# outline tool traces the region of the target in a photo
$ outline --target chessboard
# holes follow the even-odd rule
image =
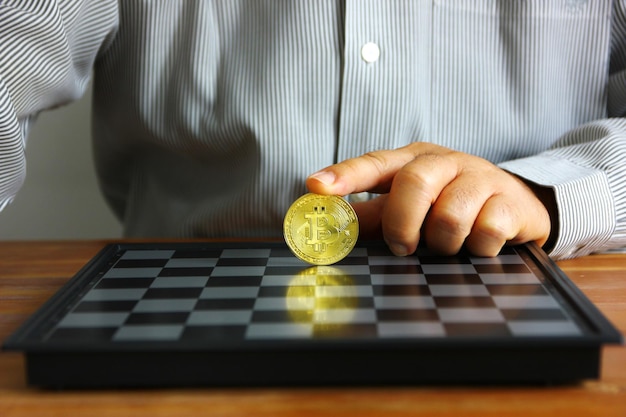
[[[147,243],[111,244],[105,248],[8,340],[3,348],[25,352],[28,380],[31,385],[57,387],[117,387],[227,385],[407,384],[428,383],[554,383],[598,377],[601,348],[606,343],[620,343],[621,335],[538,247],[532,244],[504,248],[498,257],[440,256],[420,247],[414,256],[395,257],[380,243],[359,244],[346,258],[332,266],[311,266],[295,258],[283,242],[248,243]]]

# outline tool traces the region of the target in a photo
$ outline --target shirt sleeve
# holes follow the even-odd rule
[[[537,184],[550,187],[554,190],[558,213],[556,240],[550,254],[555,259],[571,258],[613,248],[626,246],[626,15],[626,1],[614,2],[612,29],[612,45],[607,93],[607,118],[586,124],[563,135],[551,149],[538,155],[499,164],[503,168]]]
[[[20,0],[7,0],[0,2],[0,209],[4,208],[13,198],[23,183],[26,171],[26,165],[24,153],[28,128],[39,112],[67,103],[78,98],[84,93],[89,81],[93,64],[99,52],[107,46],[114,36],[117,26],[117,0],[49,0],[38,2],[27,2]]]

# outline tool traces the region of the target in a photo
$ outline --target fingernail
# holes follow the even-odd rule
[[[392,253],[397,256],[403,257],[409,255],[409,251],[407,247],[401,244],[395,243],[397,242],[386,241],[387,244]]]
[[[315,173],[310,176],[310,178],[313,178],[317,180],[325,185],[332,185],[335,181],[337,176],[333,173],[328,171],[320,171],[316,173]]]

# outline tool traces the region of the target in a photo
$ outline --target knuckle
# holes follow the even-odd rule
[[[445,236],[454,237],[465,237],[471,232],[471,225],[467,220],[456,213],[447,212],[443,215],[433,216],[432,220],[435,225],[435,230],[441,233]]]
[[[508,222],[503,221],[497,217],[489,217],[488,219],[484,219],[478,226],[477,230],[483,238],[491,241],[504,242],[511,239],[512,237],[508,226]]]
[[[445,215],[440,215],[436,216],[430,215],[427,219],[425,239],[428,246],[443,254],[453,254],[458,252],[462,246],[464,241],[471,231],[471,224],[462,217],[455,213],[448,213]]]
[[[507,237],[506,229],[501,226],[495,225],[480,228],[472,231],[466,240],[467,249],[476,256],[491,257],[496,256],[509,239]]]
[[[382,151],[370,151],[361,156],[362,158],[370,164],[377,172],[381,176],[388,171],[389,164],[386,157]]]
[[[424,169],[410,164],[407,165],[396,174],[395,181],[400,183],[409,184],[419,190],[428,190],[433,189],[439,180],[434,170]]]

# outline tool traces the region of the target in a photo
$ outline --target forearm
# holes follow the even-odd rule
[[[23,146],[22,133],[13,108],[8,90],[0,78],[0,210],[4,208],[12,199],[22,185],[25,173],[25,162]]]
[[[553,148],[538,155],[500,164],[502,168],[538,185],[553,190],[556,204],[556,217],[553,221],[553,245],[549,253],[555,258],[566,258],[580,256],[593,252],[626,245],[626,119],[612,118],[587,124],[564,135]]]
[[[0,2],[0,209],[10,202],[23,182],[26,167],[24,153],[28,127],[40,111],[69,102],[81,96],[86,89],[97,54],[113,34],[117,23],[117,2],[113,0],[89,2],[84,0],[66,1],[50,1],[42,2]]]

